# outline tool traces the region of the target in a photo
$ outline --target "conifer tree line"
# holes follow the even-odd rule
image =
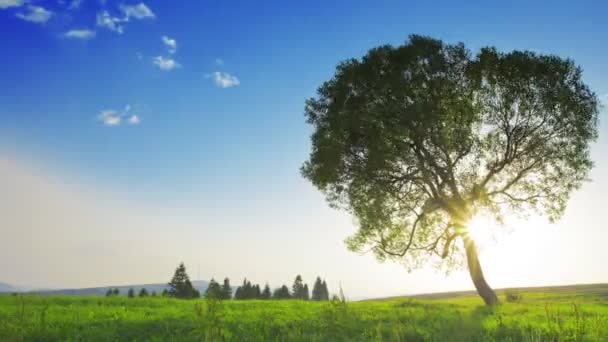
[[[317,276],[311,292],[309,290],[308,284],[304,283],[301,275],[297,275],[290,289],[286,284],[272,290],[267,282],[262,289],[259,284],[253,284],[246,278],[243,280],[242,285],[237,287],[234,293],[229,278],[225,278],[221,284],[212,278],[204,294],[205,298],[225,300],[233,299],[238,300],[245,300],[256,299],[260,300],[279,299],[292,299],[303,300],[324,301],[329,300],[329,294],[326,281]],[[201,296],[199,291],[193,287],[185,268],[184,264],[180,263],[166,289],[162,291],[161,296],[185,299],[199,298]],[[141,288],[137,294],[134,288],[130,288],[127,293],[128,298],[141,297],[156,297],[156,291],[148,293],[147,289]],[[117,296],[121,293],[118,288],[107,290],[106,296]]]
[[[237,287],[232,297],[232,289],[229,278],[225,278],[222,285],[212,279],[204,295],[207,298],[221,299],[225,300],[230,299],[240,300],[259,299],[263,300],[274,299],[287,299],[310,300],[320,301],[329,300],[329,293],[327,287],[327,283],[318,276],[316,280],[311,295],[309,289],[308,284],[304,283],[301,275],[297,275],[290,290],[287,284],[272,290],[267,282],[262,290],[259,284],[252,284],[249,280],[245,278],[241,286]]]

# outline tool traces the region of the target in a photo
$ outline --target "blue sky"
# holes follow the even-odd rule
[[[304,102],[324,80],[330,78],[338,61],[363,55],[369,48],[382,44],[400,44],[411,34],[426,34],[452,42],[463,42],[473,51],[490,44],[503,50],[526,49],[573,58],[584,70],[584,79],[604,101],[608,92],[608,44],[608,4],[601,1],[522,1],[504,2],[472,1],[462,4],[446,1],[198,1],[0,0],[0,151],[18,167],[10,170],[30,170],[76,197],[91,197],[91,207],[97,207],[98,197],[108,197],[110,203],[124,201],[139,209],[120,214],[142,217],[160,215],[169,222],[166,227],[130,226],[136,235],[172,231],[189,241],[194,238],[229,245],[230,241],[266,234],[274,241],[267,247],[290,253],[275,246],[326,241],[318,246],[325,259],[337,259],[324,269],[338,280],[356,282],[357,267],[343,271],[343,263],[364,265],[381,279],[402,270],[347,253],[342,241],[354,228],[350,217],[327,209],[323,197],[300,177],[298,169],[308,155],[310,130],[303,119]],[[142,272],[142,277],[126,279],[120,272],[76,278],[50,273],[43,280],[26,273],[14,275],[8,267],[0,270],[0,280],[51,286],[73,286],[140,281],[164,281],[165,270]],[[290,281],[295,272],[315,274],[327,261],[314,263],[304,257],[301,270],[291,270],[286,266],[274,273],[254,265],[221,265],[236,278],[258,275],[259,281]],[[158,260],[170,266],[184,259],[200,266],[203,278],[223,276],[221,267],[204,261],[213,257],[195,246],[183,254],[178,246]],[[401,277],[375,294],[353,286],[355,296],[401,293],[414,276]],[[594,152],[599,165],[594,174],[607,170],[605,119]],[[467,282],[454,281],[437,290],[468,286]],[[251,253],[267,253],[269,261],[280,256],[249,246]],[[33,248],[24,237],[21,252]],[[231,251],[237,259],[245,257],[237,250]],[[112,243],[125,246],[117,237]]]

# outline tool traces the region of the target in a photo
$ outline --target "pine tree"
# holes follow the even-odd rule
[[[139,293],[139,297],[148,297],[148,293],[146,289],[145,288],[141,288],[140,292]]]
[[[244,288],[244,299],[251,299],[254,297],[252,284],[251,283],[250,281],[246,281]]]
[[[167,294],[172,297],[187,299],[192,298],[196,298],[200,297],[199,291],[194,288],[186,272],[186,269],[183,263],[181,263],[176,270],[172,279],[168,284],[169,289]]]
[[[128,291],[128,297],[131,298],[135,297],[135,292],[133,288],[130,288]]]
[[[312,300],[317,301],[321,301],[322,299],[323,293],[322,282],[320,277],[318,276],[314,284],[312,292]]]
[[[262,290],[261,297],[259,298],[266,300],[270,299],[271,297],[271,291],[269,286],[267,282],[266,284],[263,291]]]
[[[106,297],[114,296],[113,295],[113,291],[112,289],[108,289],[106,293]]]
[[[156,297],[157,296],[157,292],[156,291],[152,291],[150,295],[152,297]]]
[[[167,289],[163,289],[162,293],[161,291],[161,296],[163,297],[167,297],[168,295],[168,291]]]
[[[259,285],[260,284],[257,284],[253,286],[252,295],[252,299],[260,299],[261,297],[261,291]]]
[[[309,300],[310,298],[308,285],[306,283],[302,291],[302,297],[301,299],[305,300]]]
[[[237,300],[242,300],[243,298],[243,292],[242,287],[237,287],[237,288],[234,295],[234,299]]]
[[[212,278],[205,292],[205,298],[218,299],[222,299],[222,290],[220,285]]]
[[[303,290],[304,288],[301,275],[297,275],[294,281],[294,283],[292,287],[292,295],[294,299],[302,299],[303,297]]]
[[[329,293],[326,282],[327,281],[323,280],[322,285],[322,293],[321,300],[326,301],[330,300],[329,299]]]
[[[283,286],[274,290],[273,295],[273,299],[287,299],[291,298],[291,293],[290,295],[289,288],[285,285],[283,285]]]
[[[232,287],[231,289],[229,278],[225,278],[224,281],[224,282],[221,288],[221,298],[227,300],[232,299]]]
[[[250,282],[245,278],[243,281],[242,286],[238,287],[235,293],[235,299],[240,300],[244,300],[249,298],[250,291],[247,286],[250,286]]]
[[[118,296],[120,294],[120,290],[118,288],[114,288],[112,292],[113,297],[114,296]]]

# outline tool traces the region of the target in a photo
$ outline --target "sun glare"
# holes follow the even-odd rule
[[[475,241],[478,246],[486,246],[494,241],[493,234],[494,229],[497,224],[494,219],[485,215],[477,215],[470,220],[467,226],[467,232],[470,237]]]

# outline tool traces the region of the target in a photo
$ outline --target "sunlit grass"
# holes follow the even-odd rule
[[[523,292],[521,301],[506,302],[494,308],[486,307],[477,296],[437,300],[404,298],[359,302],[245,301],[208,302],[204,300],[187,301],[161,298],[137,298],[0,296],[0,340],[87,340],[194,340],[265,341],[269,340],[290,341],[371,341],[375,340],[402,341],[492,341],[499,340],[522,341],[601,341],[608,333],[608,305],[605,287],[596,292],[579,293]]]

